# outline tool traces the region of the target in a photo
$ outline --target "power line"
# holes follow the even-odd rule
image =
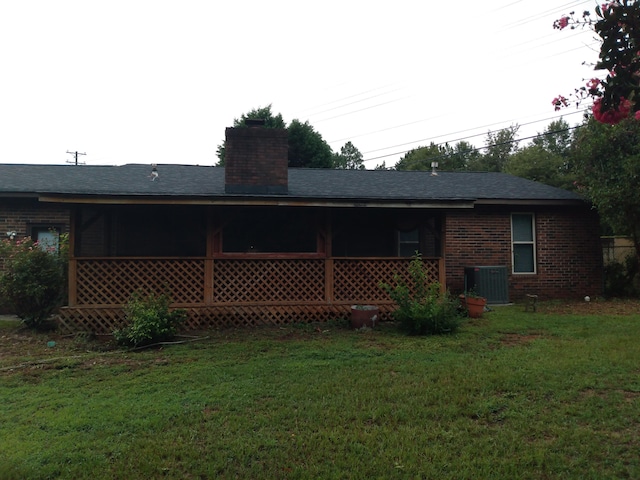
[[[464,152],[468,153],[503,145],[515,143],[526,140],[534,139],[539,137],[576,129],[581,127],[583,125],[578,125],[576,126],[550,132],[538,133],[538,134],[518,139],[487,145],[483,147],[475,147]],[[377,160],[391,156],[405,154],[411,150],[405,150],[407,151],[393,153],[372,158],[362,161],[365,162],[375,160]],[[456,153],[451,154],[445,154],[435,157],[431,157],[427,160],[435,160],[456,155]],[[433,145],[440,146],[454,142],[463,140],[465,138],[438,143]],[[476,136],[485,135],[483,134],[473,135]],[[473,137],[465,137],[469,139]]]
[[[366,154],[389,149],[418,143],[431,142],[436,139],[457,134],[507,123],[506,121],[503,121],[459,131],[428,138],[403,143],[364,152]],[[515,123],[520,127],[557,119],[576,114],[583,114],[582,110],[564,114],[524,123]],[[447,140],[436,145],[456,142],[486,135],[486,132],[476,134],[458,138]],[[368,161],[391,156],[405,154],[410,150],[406,150],[401,152],[380,156],[365,160],[363,161]],[[526,140],[526,138],[518,140]],[[490,131],[487,133],[493,133]]]

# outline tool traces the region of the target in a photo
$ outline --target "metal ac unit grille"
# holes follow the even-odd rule
[[[464,268],[465,286],[465,290],[474,290],[477,294],[486,298],[488,304],[504,304],[509,303],[508,283],[507,266],[474,266]]]

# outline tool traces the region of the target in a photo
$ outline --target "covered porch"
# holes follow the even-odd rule
[[[384,319],[395,307],[388,296],[379,286],[380,282],[392,283],[395,275],[407,279],[410,257],[416,250],[421,252],[429,279],[445,284],[445,271],[442,250],[444,221],[441,213],[426,209],[412,210],[360,208],[356,209],[298,206],[285,207],[261,206],[143,205],[76,205],[72,214],[69,272],[69,304],[61,311],[60,324],[66,330],[87,330],[108,334],[123,322],[123,306],[135,291],[170,295],[174,307],[187,309],[187,329],[321,321],[348,317],[352,304],[373,304],[379,307]]]

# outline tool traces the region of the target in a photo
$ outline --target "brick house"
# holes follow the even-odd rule
[[[135,290],[169,292],[175,305],[187,309],[191,327],[311,321],[347,316],[352,304],[376,304],[385,316],[393,310],[393,303],[378,286],[380,281],[390,282],[396,273],[404,276],[413,252],[420,251],[430,278],[455,292],[464,291],[472,271],[497,271],[509,301],[516,301],[533,292],[543,299],[575,298],[602,293],[602,253],[597,215],[577,194],[502,173],[304,169],[287,169],[287,132],[254,127],[227,129],[226,167],[158,165],[156,171],[149,165],[101,166],[0,165],[0,200],[5,230],[24,234],[49,224],[65,229],[68,211],[70,237],[69,304],[61,313],[63,327],[109,331],[122,320],[122,306]]]

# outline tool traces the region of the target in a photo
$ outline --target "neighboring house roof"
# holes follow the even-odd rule
[[[285,198],[291,200],[327,202],[402,202],[435,203],[447,202],[478,203],[583,203],[583,199],[576,193],[506,174],[491,172],[439,172],[435,176],[429,171],[302,169],[289,169],[288,195],[226,195],[224,167],[173,165],[157,165],[158,177],[152,182],[151,165],[133,164],[118,166],[0,164],[0,196],[37,196],[41,198],[68,200],[82,198],[86,201],[105,197],[146,198],[150,200],[169,197],[176,201],[181,198],[206,199],[209,204],[224,200],[255,199],[281,201]]]

